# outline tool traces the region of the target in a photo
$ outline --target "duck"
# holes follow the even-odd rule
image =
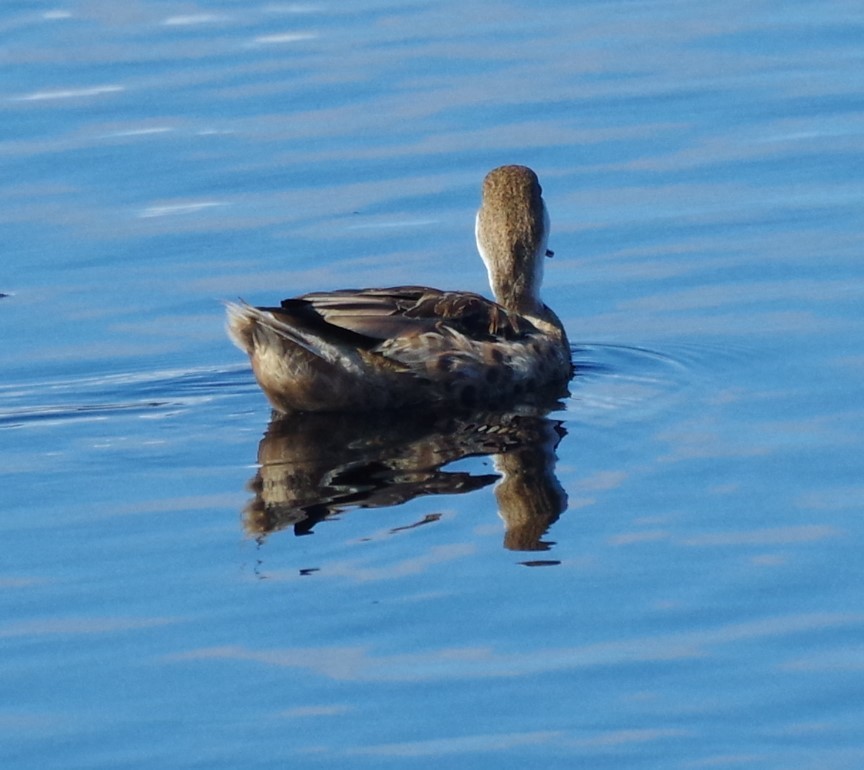
[[[551,224],[536,172],[523,165],[506,165],[493,169],[483,178],[481,204],[475,218],[475,242],[487,272],[494,301],[472,292],[410,286],[314,292],[283,300],[278,307],[255,307],[242,301],[226,303],[228,335],[235,345],[248,354],[255,378],[273,408],[280,413],[309,412],[341,412],[429,408],[460,409],[491,408],[563,397],[574,371],[567,334],[558,316],[539,299],[545,260],[554,254],[546,248]]]

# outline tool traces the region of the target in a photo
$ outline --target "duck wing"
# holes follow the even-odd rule
[[[283,300],[280,308],[269,309],[277,316],[288,316],[293,323],[331,335],[368,349],[385,341],[431,333],[446,334],[451,331],[479,341],[515,339],[534,329],[524,318],[477,294],[459,291],[448,291],[416,286],[402,286],[382,289],[347,290],[307,294],[300,297]]]

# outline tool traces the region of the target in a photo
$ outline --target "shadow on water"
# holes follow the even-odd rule
[[[255,496],[244,511],[244,525],[250,535],[261,538],[290,526],[296,535],[308,535],[319,522],[350,509],[391,507],[425,495],[462,494],[494,484],[499,512],[505,524],[504,548],[519,551],[544,551],[551,546],[541,538],[566,508],[567,496],[555,475],[556,449],[565,432],[561,422],[545,417],[549,410],[534,409],[522,411],[476,413],[469,415],[411,414],[299,414],[274,417],[260,443],[258,453],[259,470],[249,484]],[[492,456],[498,474],[476,474],[462,470],[447,470],[446,466],[465,457]],[[413,526],[432,522],[438,517],[427,517]]]

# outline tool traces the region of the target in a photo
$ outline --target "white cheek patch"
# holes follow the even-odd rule
[[[533,300],[539,304],[539,293],[544,274],[544,270],[550,226],[550,218],[544,201],[543,206],[543,233],[534,256],[534,280],[532,285],[533,293]]]
[[[542,241],[540,245],[541,248],[538,251],[538,255],[545,256],[547,250],[549,234],[551,227],[550,217],[545,202],[542,202],[543,208],[543,232]]]
[[[490,288],[494,296],[495,289],[493,281],[493,274],[489,257],[482,243],[480,232],[480,212],[478,212],[475,219],[475,237],[477,248],[485,267],[486,267]]]

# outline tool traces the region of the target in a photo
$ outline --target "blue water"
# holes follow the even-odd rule
[[[3,3],[0,106],[0,303],[4,355],[0,394],[0,759],[7,768],[511,767],[840,769],[864,767],[864,604],[861,600],[864,295],[864,10],[852,3],[480,2],[82,2]],[[544,297],[567,325],[579,371],[569,398],[537,429],[551,448],[553,424],[565,431],[546,470],[567,500],[531,537],[523,537],[488,479],[502,470],[490,454],[455,455],[433,473],[438,491],[343,506],[299,536],[287,518],[268,530],[250,514],[256,476],[283,468],[258,464],[270,412],[242,356],[224,337],[221,301],[239,296],[260,305],[314,289],[418,283],[485,291],[485,273],[473,245],[473,217],[485,171],[501,163],[526,163],[540,175],[553,226]]]

